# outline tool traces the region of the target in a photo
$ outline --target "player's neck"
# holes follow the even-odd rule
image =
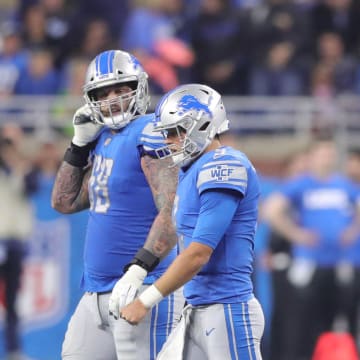
[[[209,145],[206,149],[205,152],[207,152],[215,150],[221,147],[222,145],[218,139],[214,139]]]

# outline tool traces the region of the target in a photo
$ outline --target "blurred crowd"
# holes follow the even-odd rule
[[[18,124],[7,123],[2,125],[0,132],[0,192],[2,200],[0,204],[0,277],[1,301],[4,306],[4,347],[7,355],[6,360],[22,360],[21,319],[19,315],[19,291],[24,285],[22,278],[25,259],[29,252],[29,240],[35,233],[36,221],[52,219],[57,216],[51,207],[49,198],[57,170],[61,160],[61,154],[59,145],[55,139],[48,134],[42,140],[30,138]],[[35,148],[34,141],[38,144]]]
[[[106,49],[119,48],[134,53],[144,65],[150,76],[151,92],[160,94],[183,82],[205,82],[223,94],[254,95],[309,95],[328,98],[336,95],[360,93],[360,4],[359,0],[193,0],[78,0],[8,0],[3,6],[0,31],[1,42],[0,53],[0,94],[52,94],[79,92],[79,86],[74,88],[74,77],[82,78],[87,63],[98,53]]]

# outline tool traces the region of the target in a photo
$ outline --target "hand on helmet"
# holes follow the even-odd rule
[[[76,111],[73,117],[74,137],[73,135],[72,143],[77,146],[81,147],[85,146],[95,140],[98,136],[100,132],[104,125],[99,124],[94,120],[94,116],[89,106],[85,104]]]
[[[109,301],[109,314],[113,316],[116,320],[119,318],[121,309],[135,299],[142,284],[147,274],[146,270],[138,265],[131,265],[122,277],[118,280],[113,289]]]

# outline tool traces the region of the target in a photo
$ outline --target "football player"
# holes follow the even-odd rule
[[[134,301],[120,310],[121,317],[133,324],[141,323],[147,313],[167,296],[184,285],[184,293],[188,306],[184,309],[182,318],[159,355],[158,359],[215,360],[226,359],[261,360],[260,343],[264,328],[264,317],[260,304],[254,296],[251,275],[253,270],[254,242],[258,212],[259,185],[256,171],[245,154],[229,146],[222,146],[219,135],[228,129],[228,120],[220,94],[208,86],[197,84],[187,84],[179,87],[165,95],[155,109],[156,121],[155,129],[162,132],[166,139],[167,146],[158,152],[159,156],[166,159],[172,157],[174,164],[181,166],[173,213],[179,238],[184,244],[185,249],[177,257],[163,275]]]
[[[53,207],[63,213],[73,213],[89,208],[89,218],[87,226],[82,284],[84,293],[69,323],[62,349],[62,358],[79,360],[100,359],[106,360],[119,359],[137,360],[154,359],[179,316],[184,303],[181,292],[165,298],[152,311],[141,326],[133,327],[119,317],[119,310],[135,297],[140,287],[148,287],[160,276],[175,257],[177,237],[171,222],[171,211],[177,183],[177,168],[171,168],[156,157],[156,149],[164,145],[162,136],[154,131],[154,114],[145,114],[149,103],[147,75],[136,58],[130,54],[119,50],[101,52],[89,65],[84,86],[85,105],[76,111],[73,118],[74,136],[58,172],[52,195]]]

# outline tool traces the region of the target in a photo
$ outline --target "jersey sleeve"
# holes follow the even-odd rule
[[[148,155],[153,157],[157,157],[156,150],[164,147],[165,143],[164,138],[160,132],[154,132],[154,122],[149,120],[142,129],[139,135],[138,140],[138,147],[140,151],[141,156]]]
[[[215,189],[229,189],[234,190],[244,195],[246,193],[248,181],[248,172],[245,166],[240,160],[229,157],[225,157],[223,158],[209,162],[203,165],[199,171],[197,181],[197,188],[200,195],[206,190]]]
[[[192,241],[198,242],[209,246],[213,249],[215,249],[227,230],[232,220],[240,201],[240,197],[236,196],[234,192],[225,190],[218,190],[214,191],[205,191],[200,197],[200,210],[196,225],[192,237]]]

